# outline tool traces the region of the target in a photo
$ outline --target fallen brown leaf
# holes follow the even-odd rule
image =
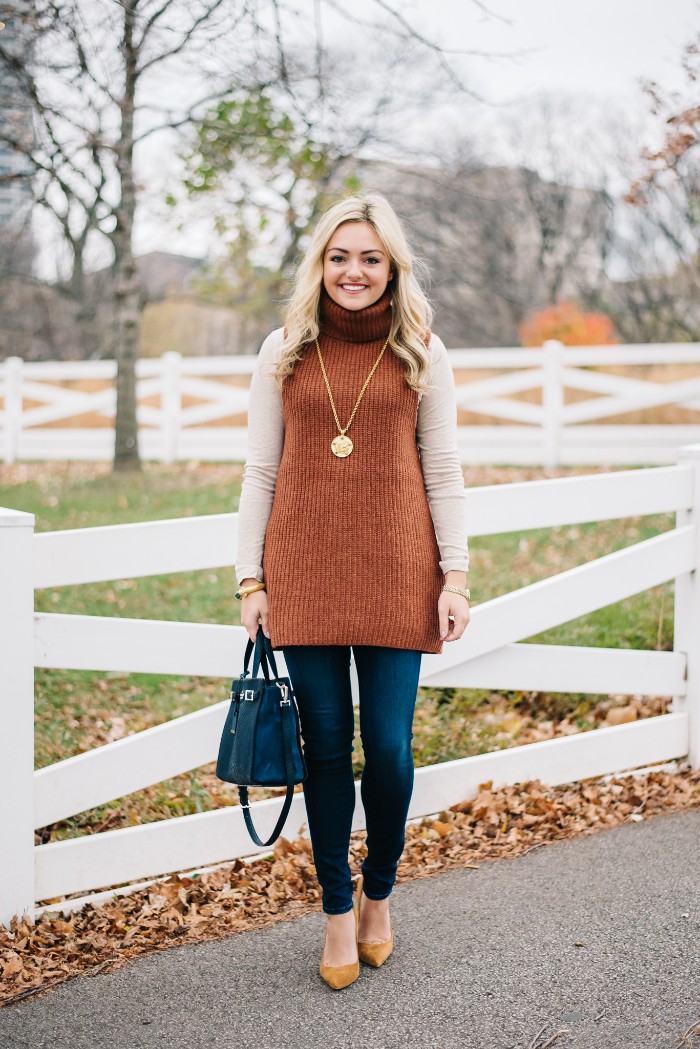
[[[270,857],[253,861],[236,860],[226,866],[198,875],[173,875],[150,886],[99,905],[87,905],[67,918],[56,910],[43,912],[35,922],[14,918],[9,929],[0,927],[0,963],[3,979],[0,989],[0,1007],[46,992],[69,979],[115,970],[131,960],[182,943],[204,942],[322,910],[310,839],[277,839]],[[477,797],[457,803],[439,814],[407,825],[404,850],[397,875],[399,883],[457,868],[477,869],[481,863],[521,856],[552,841],[576,838],[628,822],[644,808],[644,818],[700,808],[700,770],[674,773],[651,771],[643,775],[586,781],[549,788],[537,779],[493,790],[493,781],[480,784]],[[365,831],[352,834],[350,846],[351,869],[358,874],[366,852]]]

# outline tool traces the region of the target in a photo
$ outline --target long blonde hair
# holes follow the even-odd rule
[[[425,339],[433,316],[432,308],[416,277],[416,270],[426,268],[410,248],[400,219],[386,198],[382,194],[366,192],[348,197],[332,205],[320,218],[314,230],[310,244],[296,272],[293,291],[288,301],[285,318],[286,336],[277,364],[272,373],[281,387],[285,377],[292,372],[305,344],[313,341],[319,334],[319,307],[323,277],[323,262],[325,249],[337,227],[346,222],[365,222],[372,226],[386,248],[394,276],[391,282],[392,304],[392,321],[388,347],[407,364],[406,381],[415,391],[424,392],[432,386],[426,382],[430,363]]]

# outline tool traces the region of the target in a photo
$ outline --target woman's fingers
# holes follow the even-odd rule
[[[455,616],[455,621],[450,623],[450,627],[444,640],[449,641],[458,640],[463,634],[469,622],[469,618],[460,619],[458,620]]]
[[[241,613],[241,622],[246,629],[252,641],[255,642],[258,634],[259,624],[262,623],[263,631],[266,637],[270,638],[268,620],[268,600],[264,591],[260,591],[248,596],[243,599],[244,603]]]
[[[470,620],[470,612],[467,599],[459,595],[453,600],[450,592],[445,591],[441,596],[438,606],[439,624],[441,640],[450,641],[458,640],[463,634]]]

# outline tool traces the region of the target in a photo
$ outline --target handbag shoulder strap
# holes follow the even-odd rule
[[[282,718],[287,786],[285,801],[274,829],[268,841],[263,841],[256,832],[250,813],[250,809],[247,785],[239,785],[239,797],[246,825],[250,835],[255,843],[264,847],[272,844],[280,834],[290,809],[292,803],[294,791],[294,775],[293,754],[294,736],[296,728],[296,722],[291,703],[288,696],[286,700],[282,700],[280,706]]]

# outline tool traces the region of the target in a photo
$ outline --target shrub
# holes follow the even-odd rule
[[[603,314],[582,312],[573,302],[563,301],[533,313],[523,321],[519,327],[519,335],[523,346],[539,346],[548,339],[556,339],[567,345],[592,345],[615,344],[619,341],[614,325],[610,318]]]

